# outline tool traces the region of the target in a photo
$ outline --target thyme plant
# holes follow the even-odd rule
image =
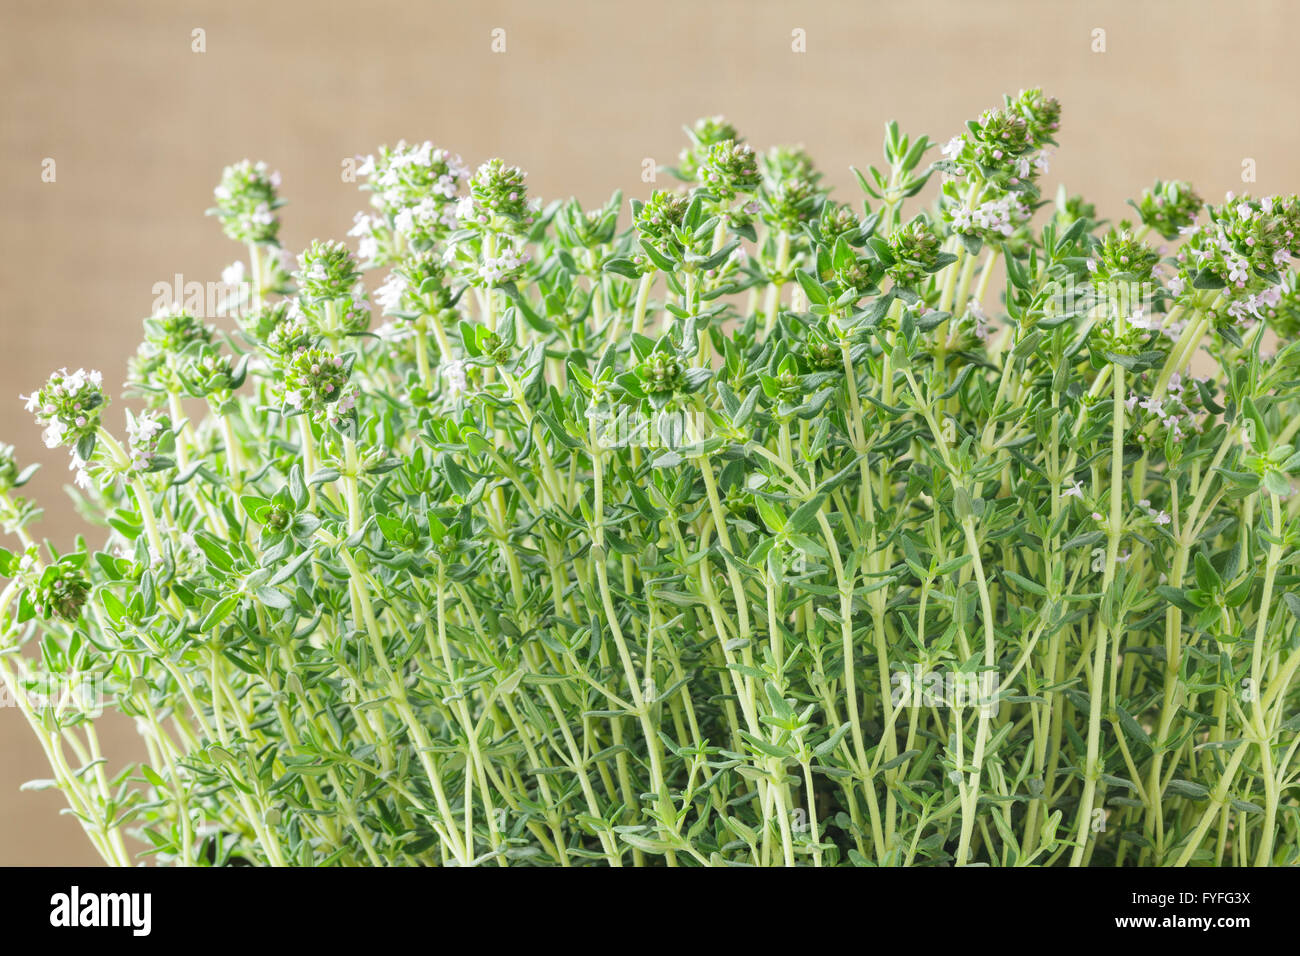
[[[985,112],[942,148],[887,125],[882,164],[857,173],[861,205],[833,200],[801,148],[754,149],[721,117],[695,123],[674,173],[684,184],[624,205],[532,200],[522,171],[493,159],[475,170],[429,143],[382,148],[360,167],[370,205],[351,231],[358,247],[315,241],[294,260],[280,246],[278,177],[248,161],[225,169],[211,212],[248,258],[231,268],[237,320],[221,329],[180,308],[149,317],[125,385],[138,410],[114,413],[99,372],[59,370],[25,399],[51,446],[66,446],[92,533],[65,550],[30,537],[36,507],[15,494],[29,474],[0,454],[0,502],[15,547],[0,552],[0,676],[49,757],[53,779],[104,860],[208,865],[1265,865],[1297,862],[1300,651],[1295,434],[1300,425],[1297,197],[1235,197],[1207,206],[1186,182],[1158,182],[1113,224],[1063,189],[1047,202],[1041,185],[1058,129],[1058,102],[1031,90]],[[110,767],[95,733],[98,701],[135,720],[148,761]]]

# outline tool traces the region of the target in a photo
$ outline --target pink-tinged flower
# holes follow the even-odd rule
[[[1128,323],[1131,327],[1144,330],[1149,330],[1155,327],[1157,321],[1152,317],[1146,316],[1144,310],[1139,307],[1128,319]]]
[[[1176,296],[1181,296],[1185,289],[1186,283],[1184,278],[1180,275],[1175,275],[1168,283],[1169,290]]]
[[[1153,397],[1149,397],[1141,402],[1141,407],[1146,411],[1151,413],[1159,418],[1165,418],[1165,413],[1162,402]]]

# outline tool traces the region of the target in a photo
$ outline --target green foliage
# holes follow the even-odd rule
[[[1057,102],[1030,90],[983,114],[927,163],[931,142],[886,126],[883,165],[858,174],[863,206],[833,202],[801,149],[753,150],[720,116],[695,123],[675,173],[684,184],[622,207],[530,201],[521,170],[494,159],[475,172],[430,143],[383,148],[360,167],[373,209],[357,216],[358,249],[313,242],[291,276],[278,242],[276,178],[246,162],[225,172],[215,214],[250,256],[236,329],[219,330],[182,311],[151,317],[129,384],[145,404],[117,439],[97,373],[60,371],[28,401],[51,445],[67,445],[98,540],[62,553],[29,537],[35,509],[14,493],[28,477],[0,447],[0,515],[18,545],[0,552],[0,677],[50,749],[54,779],[106,861],[292,865],[1253,865],[1297,863],[1300,629],[1295,433],[1300,424],[1300,352],[1294,344],[1298,207],[1294,197],[1238,198],[1207,211],[1187,183],[1158,183],[1136,204],[1142,223],[1108,229],[1078,196],[1043,211],[1039,182],[1060,121]],[[137,721],[149,760],[114,773],[100,757],[93,705],[63,690],[90,680],[103,702]],[[1168,257],[1146,241],[1149,232],[1180,242]],[[932,205],[903,214],[935,179]]]

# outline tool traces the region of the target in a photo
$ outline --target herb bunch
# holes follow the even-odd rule
[[[1056,100],[1029,90],[980,115],[927,162],[933,143],[886,126],[883,164],[858,173],[862,205],[835,201],[801,148],[755,149],[719,116],[692,126],[670,190],[594,208],[532,200],[523,171],[494,159],[475,170],[431,143],[386,146],[360,166],[371,203],[343,242],[314,242],[294,260],[279,247],[278,176],[248,161],[225,170],[212,212],[249,259],[232,329],[176,309],[149,318],[126,385],[141,407],[119,423],[98,372],[60,370],[26,400],[51,446],[67,446],[93,536],[64,552],[29,536],[38,509],[15,493],[29,476],[0,448],[0,512],[17,545],[0,553],[0,675],[49,756],[53,779],[105,861],[293,865],[1265,865],[1297,862],[1300,629],[1295,433],[1300,426],[1297,197],[1235,197],[1207,206],[1186,182],[1156,183],[1113,225],[1078,196],[1041,192],[1061,113]],[[85,695],[53,692],[86,683],[139,727],[148,762],[110,770]]]

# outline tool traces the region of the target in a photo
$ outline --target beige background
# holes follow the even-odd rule
[[[856,195],[847,166],[879,162],[881,123],[890,118],[942,142],[1005,92],[1039,84],[1065,104],[1061,142],[1049,179],[1086,193],[1112,217],[1156,177],[1189,179],[1215,201],[1240,184],[1243,158],[1257,162],[1259,193],[1300,187],[1295,91],[1300,87],[1300,4],[1283,0],[952,0],[921,2],[714,0],[451,2],[107,2],[0,2],[0,439],[16,444],[22,459],[47,465],[32,487],[48,511],[39,532],[66,541],[78,527],[60,487],[68,480],[63,453],[47,452],[17,398],[59,365],[98,367],[116,390],[159,281],[210,281],[240,253],[203,214],[223,164],[245,157],[263,159],[283,171],[284,241],[295,252],[313,236],[342,237],[365,198],[339,176],[343,159],[399,138],[432,139],[476,163],[496,154],[529,170],[533,194],[601,202],[617,187],[642,196],[641,160],[673,161],[684,140],[679,126],[705,114],[724,112],[754,144],[805,143],[845,199]],[[18,793],[20,782],[49,774],[17,711],[0,708],[0,864],[89,863],[96,859],[56,794]],[[506,29],[507,52],[490,52],[491,30]],[[790,50],[795,28],[806,31],[806,54]],[[56,160],[57,182],[40,180],[45,158]],[[206,53],[191,52],[195,28],[206,30]],[[1092,52],[1095,28],[1105,29],[1106,53]],[[129,755],[119,734],[109,749]]]

